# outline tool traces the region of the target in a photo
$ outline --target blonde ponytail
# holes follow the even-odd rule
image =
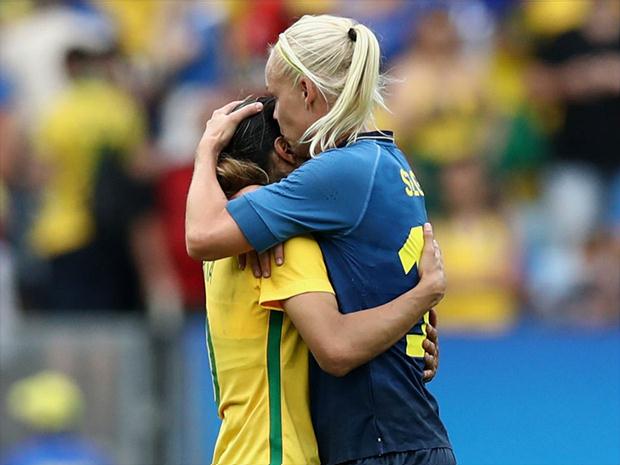
[[[272,49],[267,67],[282,76],[291,79],[296,86],[301,76],[305,76],[314,83],[329,105],[329,111],[308,128],[299,142],[310,144],[309,152],[314,157],[317,153],[335,147],[343,141],[350,142],[356,139],[359,133],[368,125],[374,125],[373,112],[377,106],[386,107],[381,93],[383,86],[383,78],[380,74],[380,48],[374,33],[364,25],[355,23],[352,19],[325,15],[318,16],[304,16],[280,35],[278,41]]]

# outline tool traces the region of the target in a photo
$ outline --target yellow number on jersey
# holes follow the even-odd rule
[[[422,335],[414,334],[408,334],[406,337],[407,346],[406,347],[406,352],[408,356],[413,357],[423,357],[425,352],[422,343],[426,337],[427,331],[427,325],[429,322],[429,313],[427,312],[423,318],[423,324],[421,325]]]
[[[405,274],[408,274],[421,257],[422,250],[424,242],[423,233],[423,226],[419,226],[410,228],[410,232],[404,244],[398,252],[399,258]]]

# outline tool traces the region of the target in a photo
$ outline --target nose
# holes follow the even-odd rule
[[[274,108],[273,118],[277,121],[278,119],[278,115],[279,105],[277,101],[276,102]]]

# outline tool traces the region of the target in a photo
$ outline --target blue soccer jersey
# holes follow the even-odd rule
[[[264,250],[291,237],[311,232],[319,242],[341,312],[348,313],[381,305],[397,297],[417,284],[419,280],[417,265],[423,245],[422,226],[427,219],[422,191],[408,163],[388,132],[363,134],[354,142],[345,147],[327,151],[307,162],[281,182],[264,187],[229,203],[228,210],[255,249]],[[440,419],[436,401],[426,388],[422,378],[424,367],[422,342],[425,338],[426,316],[389,350],[343,377],[337,378],[322,371],[313,360],[310,365],[310,386],[312,415],[322,463],[331,464],[389,453],[450,446],[447,433]]]

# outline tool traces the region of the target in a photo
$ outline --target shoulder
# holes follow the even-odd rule
[[[381,152],[381,146],[371,140],[361,140],[352,143],[344,147],[331,149],[324,152],[319,155],[311,161],[319,161],[325,164],[348,166],[355,169],[363,170],[373,166],[375,161]],[[356,166],[352,166],[354,161]]]
[[[285,255],[285,263],[281,266],[276,266],[272,262],[272,273],[270,278],[261,279],[260,290],[260,302],[264,307],[281,309],[280,305],[273,306],[273,302],[279,302],[300,294],[311,292],[321,292],[334,293],[333,288],[329,280],[326,268],[320,248],[316,241],[310,236],[299,236],[288,240],[284,243]]]
[[[373,177],[381,151],[378,145],[368,141],[361,141],[342,148],[331,149],[307,161],[290,176],[294,178],[308,176],[320,185],[325,185],[343,188],[351,184],[367,183],[369,179]]]
[[[295,236],[284,243],[284,254],[285,260],[283,266],[272,266],[272,275],[278,282],[278,278],[283,279],[293,278],[294,279],[305,279],[326,276],[326,268],[321,250],[315,239],[311,235]]]
[[[294,237],[288,240],[284,244],[284,250],[287,258],[289,257],[301,259],[308,258],[320,258],[322,261],[322,253],[318,244],[312,236],[308,235]]]

